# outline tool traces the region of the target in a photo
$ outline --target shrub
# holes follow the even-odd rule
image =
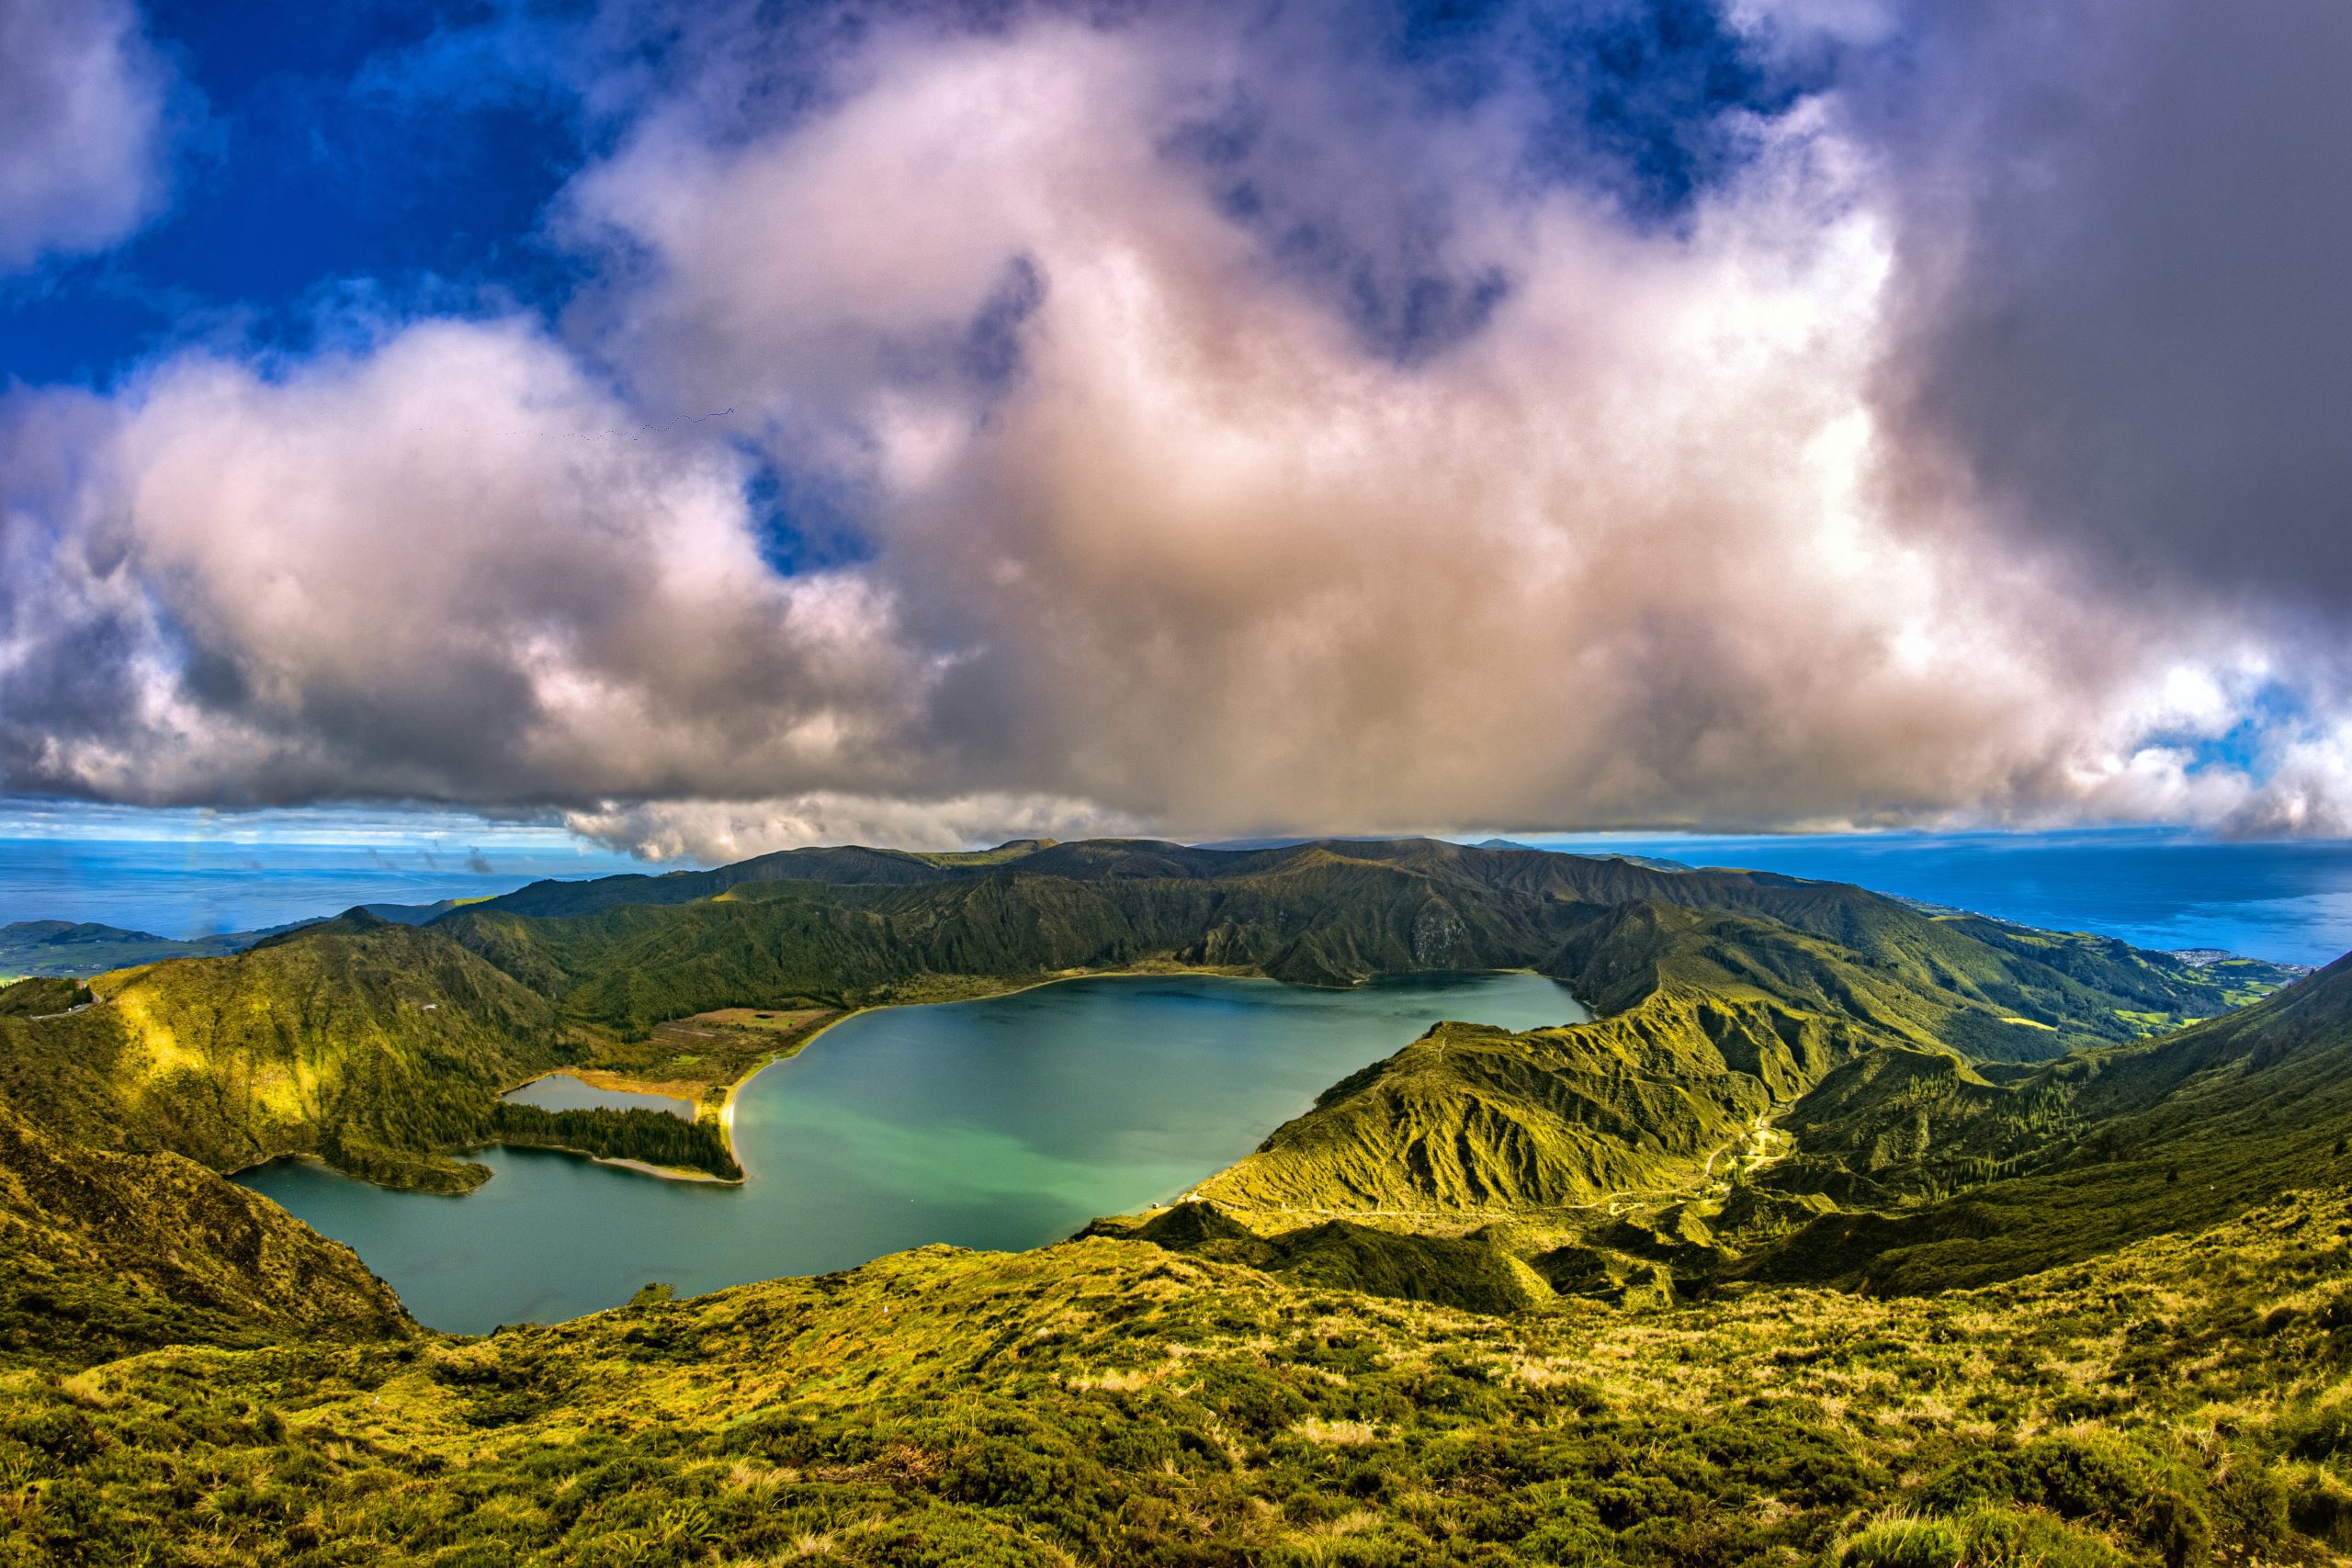
[[[2048,1507],[2063,1518],[2090,1520],[2131,1534],[2162,1555],[2168,1568],[2186,1568],[2207,1558],[2213,1540],[2210,1517],[2189,1493],[2200,1487],[2180,1466],[2159,1459],[2121,1438],[2105,1432],[2042,1438],[2014,1451],[1978,1453],[1950,1467],[1922,1488],[1922,1502],[1934,1508],[1955,1508],[1975,1504]]]
[[[1958,1528],[1950,1520],[1897,1515],[1880,1519],[1841,1543],[1836,1557],[1843,1568],[1959,1568],[1967,1546]]]

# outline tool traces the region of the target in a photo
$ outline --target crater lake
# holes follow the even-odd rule
[[[841,1021],[792,1058],[767,1066],[737,1092],[732,1135],[748,1179],[740,1186],[666,1180],[557,1152],[492,1147],[475,1155],[494,1174],[474,1192],[456,1197],[381,1190],[309,1162],[278,1162],[238,1177],[323,1234],[350,1245],[428,1325],[480,1333],[503,1324],[554,1321],[619,1304],[650,1281],[692,1294],[777,1276],[824,1273],[928,1243],[1020,1250],[1068,1237],[1092,1218],[1170,1201],[1244,1155],[1347,1074],[1395,1053],[1442,1019],[1526,1029],[1580,1021],[1589,1016],[1564,985],[1527,973],[1395,976],[1343,992],[1219,976],[1085,977],[980,1000],[869,1010]]]

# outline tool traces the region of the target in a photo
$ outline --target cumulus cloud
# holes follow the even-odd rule
[[[24,267],[44,255],[98,250],[127,237],[158,209],[164,196],[163,158],[172,74],[146,38],[130,0],[0,0],[0,272]]]
[[[682,72],[564,197],[558,226],[603,272],[557,334],[521,321],[424,321],[307,362],[170,359],[112,400],[28,395],[0,427],[31,460],[10,479],[0,650],[0,765],[10,786],[153,801],[402,797],[560,810],[578,832],[650,852],[714,858],[842,837],[938,845],[1017,835],[2187,818],[2299,832],[2343,829],[2351,770],[2325,585],[2280,620],[2175,571],[2164,594],[2098,565],[2137,492],[2100,474],[2159,434],[2201,461],[2161,386],[2094,409],[2098,355],[2131,312],[2070,324],[2076,346],[2001,360],[2000,287],[2062,304],[2087,288],[2041,248],[2011,277],[1996,263],[2041,209],[1944,174],[2022,157],[2091,181],[2129,124],[2049,130],[2086,175],[2018,129],[1896,104],[1905,25],[1887,6],[1779,3],[1741,8],[1757,50],[1848,51],[1847,75],[1810,92],[1770,92],[1627,164],[1623,109],[1589,146],[1560,130],[1557,87],[1503,67],[1478,92],[1438,91],[1300,11],[1150,10],[1104,23],[1045,14],[844,28],[786,91],[706,33],[684,54],[729,66]],[[1979,417],[2046,374],[2055,419],[2088,433],[2085,468],[2056,484],[2002,442],[2032,422]],[[852,499],[846,547],[797,568],[775,498],[802,479]],[[2352,496],[2352,483],[2299,448],[2275,501]],[[731,432],[650,433],[639,410],[725,401]],[[2319,351],[2291,380],[2342,414]]]
[[[564,825],[579,835],[658,862],[683,859],[719,863],[778,851],[823,844],[866,843],[922,852],[949,851],[1022,838],[1137,836],[1150,826],[1076,798],[999,794],[933,799],[817,792],[790,798],[758,801],[671,800],[619,804],[565,813]]]
[[[966,653],[945,672],[937,718],[968,777],[1000,787],[1049,788],[1204,831],[1298,824],[1770,822],[2064,808],[2162,768],[2136,744],[2162,699],[2141,671],[2202,652],[2197,628],[2144,626],[2119,609],[2081,611],[1996,557],[1893,525],[1871,477],[1883,454],[1871,395],[1892,243],[1849,152],[1805,113],[1752,127],[1754,165],[1674,230],[1641,231],[1611,206],[1564,189],[1534,200],[1492,175],[1496,132],[1481,117],[1412,125],[1414,166],[1454,175],[1437,264],[1508,279],[1482,328],[1430,356],[1385,354],[1169,147],[1251,85],[1184,40],[1044,25],[1006,37],[893,45],[872,86],[820,123],[717,147],[662,123],[583,185],[582,204],[651,254],[635,320],[655,374],[724,365],[775,409],[852,408],[877,478],[879,562],[925,637]],[[983,395],[921,357],[986,315],[992,282],[1018,265],[1040,279],[1013,385]],[[1325,141],[1306,162],[1334,189],[1394,189],[1399,147]],[[1317,214],[1340,239],[1402,262],[1398,223]]]
[[[763,562],[743,506],[741,460],[709,444],[633,439],[639,422],[586,377],[575,359],[523,322],[438,322],[405,328],[362,353],[322,356],[267,376],[251,365],[194,355],[169,361],[118,400],[97,442],[44,592],[18,594],[19,643],[0,669],[0,756],[12,784],[164,803],[278,803],[351,794],[500,803],[760,785],[777,775],[871,785],[899,783],[879,737],[899,733],[928,677],[893,637],[885,587],[839,573],[781,579]],[[119,677],[106,705],[58,692],[95,666]],[[107,718],[96,731],[62,729],[51,715],[86,708]],[[38,536],[29,505],[9,536]],[[114,658],[77,659],[91,645],[116,650]]]

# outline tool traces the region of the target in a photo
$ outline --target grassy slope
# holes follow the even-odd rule
[[[409,1333],[413,1327],[393,1293],[347,1248],[320,1237],[273,1204],[175,1155],[106,1155],[51,1138],[0,1106],[0,1364],[82,1365],[164,1345],[188,1342],[250,1345],[302,1334],[375,1338]]]
[[[176,961],[103,976],[93,982],[102,1005],[46,1021],[0,1018],[0,1097],[46,1127],[98,1148],[175,1151],[218,1169],[233,1169],[287,1154],[318,1153],[355,1173],[396,1182],[463,1188],[466,1172],[430,1152],[479,1134],[494,1089],[555,1064],[553,1011],[546,1000],[437,933],[362,919],[302,931],[226,958]]]
[[[1823,1032],[1810,1018],[1842,1018],[1879,1036],[1996,1056],[2034,1055],[2134,1035],[2142,1018],[2217,1009],[2224,985],[2176,962],[2086,939],[2043,939],[1990,923],[1937,919],[1855,888],[1752,874],[1663,872],[1623,862],[1407,840],[1224,852],[1126,840],[1021,847],[974,856],[910,856],[860,849],[796,852],[702,874],[548,886],[452,912],[421,931],[357,915],[268,941],[235,958],[165,963],[102,978],[103,1005],[66,1019],[0,1021],[0,1096],[47,1125],[100,1146],[174,1149],[223,1169],[290,1152],[318,1152],[354,1173],[399,1183],[461,1188],[470,1178],[440,1153],[485,1135],[492,1090],[560,1062],[644,1071],[642,1043],[660,1022],[722,1007],[847,1006],[974,993],[1072,971],[1160,964],[1229,968],[1330,985],[1398,970],[1532,966],[1571,979],[1604,1008],[1630,1009],[1664,986],[1770,1002],[1793,1013],[1792,1036]],[[1635,1164],[1702,1158],[1723,1114],[1747,1115],[1753,1092],[1713,1078],[1719,1042],[1673,1041],[1652,1021],[1653,1079],[1686,1057],[1703,1077],[1667,1106],[1652,1092],[1588,1083],[1577,1097],[1614,1115],[1687,1111]],[[1596,1145],[1547,1164],[1538,1184],[1546,1201],[1627,1176]],[[1773,1100],[1799,1091],[1821,1069],[1745,1046]],[[1475,1187],[1489,1156],[1510,1156],[1521,1132],[1497,1125],[1493,1147],[1456,1162]],[[1432,1112],[1411,1135],[1437,1138],[1444,1113]],[[1544,1161],[1562,1128],[1533,1128]],[[595,908],[558,919],[514,909]],[[676,895],[680,904],[616,902]]]
[[[1521,1035],[1449,1025],[1329,1091],[1308,1113],[1276,1132],[1257,1155],[1203,1186],[1205,1197],[1269,1220],[1289,1213],[1517,1211],[1595,1203],[1614,1194],[1663,1192],[1695,1184],[1769,1112],[1787,1108],[1843,1064],[1849,1076],[1886,1054],[1966,1071],[1956,1051],[2014,1048],[2013,1033],[2064,1043],[2099,1043],[2112,993],[2090,992],[2074,976],[1982,945],[1880,900],[1849,899],[1804,886],[1796,914],[1843,941],[1753,916],[1694,910],[1644,899],[1589,920],[1563,957],[1604,1016],[1590,1023]],[[2059,1022],[2030,1031],[2003,1021],[2025,1009]]]
[[[1954,1069],[1883,1073],[1871,1084],[1835,1078],[1800,1106],[1789,1128],[1826,1160],[1862,1165],[1882,1191],[1926,1195],[1929,1201],[1877,1213],[1821,1218],[1754,1266],[1768,1278],[1808,1277],[1888,1290],[1923,1290],[1990,1281],[2100,1251],[2167,1228],[2216,1222],[2287,1188],[2352,1168],[2352,958],[2244,1010],[2143,1044],[2083,1054],[1996,1083]],[[1996,1179],[1952,1188],[1985,1166]]]
[[[479,904],[481,908],[537,918],[574,918],[628,905],[653,906],[680,904],[714,897],[743,885],[782,881],[809,881],[842,885],[922,883],[947,879],[960,870],[1020,858],[1011,850],[964,855],[921,854],[891,850],[848,846],[780,852],[707,871],[673,873],[658,876],[628,874],[584,880],[545,880]]]
[[[2205,1237],[2166,1239],[1993,1293],[1888,1301],[1782,1290],[1660,1314],[1587,1307],[1504,1319],[1286,1283],[1249,1269],[1099,1239],[1011,1257],[929,1248],[823,1280],[779,1281],[471,1341],[152,1353],[63,1384],[21,1373],[0,1382],[0,1561],[232,1562],[1431,1564],[2034,1562],[2050,1568],[2239,1561],[2315,1564],[2352,1542],[2352,1283],[2345,1241],[2352,1209],[2341,1190],[2291,1201]]]
[[[1533,964],[1571,977],[1610,1017],[1524,1036],[1450,1025],[1340,1087],[1211,1190],[1274,1235],[1193,1204],[1083,1243],[1007,1258],[928,1249],[826,1280],[770,1284],[472,1342],[410,1339],[298,1224],[237,1240],[266,1207],[184,1163],[68,1154],[26,1129],[0,1166],[140,1192],[152,1217],[18,1179],[8,1235],[21,1269],[54,1280],[13,1322],[57,1321],[52,1367],[167,1338],[269,1339],[260,1351],[159,1351],[64,1383],[23,1372],[0,1384],[0,1540],[22,1560],[720,1562],[772,1555],[870,1562],[1746,1562],[1830,1553],[1859,1564],[2320,1559],[2352,1543],[2350,1201],[2341,1190],[1975,1295],[1888,1301],[1737,1282],[1711,1304],[1628,1315],[1559,1292],[1667,1304],[1667,1269],[1853,1284],[1911,1292],[2091,1258],[2161,1230],[2216,1222],[2325,1174],[2352,1111],[2352,968],[2154,1043],[2125,1043],[2151,1019],[2209,1010],[2243,982],[2107,943],[1931,915],[1835,886],[1410,843],[1227,853],[1126,843],[1051,846],[1008,857],[742,880],[701,902],[537,920],[494,909],[403,934],[360,921],[272,943],[220,970],[175,964],[105,979],[105,1005],[63,1021],[0,1020],[5,1092],[91,1140],[311,1138],[340,1153],[425,1149],[486,1095],[515,1042],[551,1055],[563,1014],[619,1031],[715,1005],[850,1000],[1133,962],[1216,963],[1333,981],[1393,968]],[[289,1294],[390,1337],[353,1345],[287,1340]],[[228,1261],[179,1275],[185,1234]],[[1831,1195],[1885,1212],[1817,1216]],[[2002,1060],[2089,1046],[2047,1067]]]
[[[1367,1213],[1442,1219],[1470,1212],[1591,1204],[1618,1192],[1668,1187],[1698,1179],[1709,1155],[1737,1139],[1770,1101],[1760,1080],[1728,1066],[1724,1052],[1783,1047],[1769,1023],[1737,1010],[1663,1000],[1590,1024],[1520,1035],[1477,1026],[1447,1024],[1325,1093],[1312,1111],[1277,1130],[1257,1154],[1202,1185],[1201,1196],[1272,1222],[1295,1213]],[[1724,1021],[1724,1040],[1718,1045],[1692,1015],[1702,1008]]]
[[[2287,1189],[2352,1167],[2352,958],[2246,1009],[2151,1041],[2088,1049],[2041,1066],[1971,1062],[1913,1031],[1919,1019],[1847,985],[1840,968],[1793,968],[1788,944],[1754,940],[1739,951],[1772,972],[1746,993],[1724,974],[1669,959],[1634,1008],[1588,1024],[1521,1035],[1449,1025],[1338,1087],[1249,1158],[1202,1185],[1199,1193],[1283,1247],[1282,1231],[1336,1215],[1449,1235],[1498,1215],[1522,1221],[1520,1235],[1495,1243],[1565,1290],[1622,1294],[1630,1263],[1669,1267],[1688,1292],[1742,1278],[1906,1292],[1984,1284],[2094,1256],[2163,1231],[2226,1220]],[[1809,1011],[1764,999],[1763,984],[1835,1011]]]
[[[661,1021],[729,1006],[857,1005],[975,989],[1068,971],[1159,963],[1239,968],[1306,983],[1340,985],[1397,970],[1532,967],[1608,993],[1612,955],[1645,962],[1623,909],[1646,909],[1670,922],[1685,908],[1723,919],[1713,939],[1719,970],[1746,984],[1775,978],[1743,969],[1742,943],[1758,930],[1791,932],[1838,957],[1880,1006],[1935,1018],[1920,1026],[1973,1055],[2032,1058],[2143,1032],[2142,1017],[2200,1017],[2224,1007],[2225,983],[2171,958],[2082,937],[2030,941],[1997,922],[1940,920],[1857,888],[1743,873],[1664,873],[1614,860],[1408,841],[1225,852],[1115,841],[1064,845],[943,868],[937,857],[898,857],[909,874],[894,880],[866,874],[864,851],[800,852],[744,865],[792,860],[796,876],[742,877],[689,903],[610,902],[668,894],[677,878],[627,879],[487,903],[446,917],[436,927],[561,1005],[576,1022],[637,1039]],[[560,920],[517,911],[591,910]]]
[[[95,923],[38,920],[0,926],[0,974],[21,974],[38,976],[88,976],[112,969],[176,958],[219,956],[245,949],[267,933],[240,932],[182,941]]]
[[[0,987],[0,1016],[36,1018],[65,1012],[90,1002],[94,997],[86,986],[77,979],[62,976],[29,976]]]

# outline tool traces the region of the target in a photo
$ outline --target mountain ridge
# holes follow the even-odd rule
[[[227,957],[173,961],[97,976],[81,1011],[42,1014],[72,984],[40,980],[0,1026],[0,1561],[705,1562],[734,1561],[1219,1563],[1815,1562],[1844,1568],[2186,1568],[2213,1560],[2319,1564],[2352,1549],[2352,957],[2228,1012],[2280,969],[2216,975],[2178,956],[1907,906],[1840,885],[1425,843],[1329,841],[1226,852],[1148,842],[1016,846],[967,864],[798,859],[796,875],[749,875],[696,900],[543,915],[474,907],[409,927],[356,910]],[[1511,960],[1573,981],[1599,1017],[1523,1033],[1446,1022],[1342,1081],[1186,1201],[1025,1254],[922,1247],[839,1274],[675,1300],[659,1284],[613,1312],[469,1340],[421,1331],[356,1258],[164,1144],[223,1167],[271,1153],[314,1153],[374,1180],[463,1186],[456,1145],[484,1135],[497,1088],[549,1064],[661,1063],[659,1024],[722,997],[864,1006],[997,988],[1108,964],[1207,965],[1337,985],[1401,967]]]
[[[1322,840],[1261,850],[1212,851],[1154,840],[1024,843],[958,857],[856,850],[787,852],[701,875],[708,896],[676,904],[629,903],[651,878],[581,883],[593,913],[528,915],[498,899],[456,908],[414,927],[357,910],[266,938],[242,954],[121,970],[92,981],[101,1005],[62,1020],[1,1019],[0,1093],[53,1129],[107,1146],[172,1147],[220,1169],[308,1152],[367,1179],[460,1190],[480,1175],[448,1156],[486,1135],[497,1091],[555,1066],[597,1067],[671,1082],[693,1078],[650,1036],[662,1022],[733,1007],[833,1009],[983,994],[1069,974],[1160,966],[1251,974],[1326,986],[1411,970],[1532,968],[1570,982],[1604,1011],[1628,1010],[1661,986],[1784,1000],[1803,1010],[1845,1015],[1886,1036],[1984,1057],[2041,1057],[2134,1036],[2142,1018],[2188,1016],[2222,1007],[2226,989],[2206,969],[2114,944],[1928,917],[1860,888],[1739,873],[1671,872],[1535,851],[1487,851],[1425,840]]]

